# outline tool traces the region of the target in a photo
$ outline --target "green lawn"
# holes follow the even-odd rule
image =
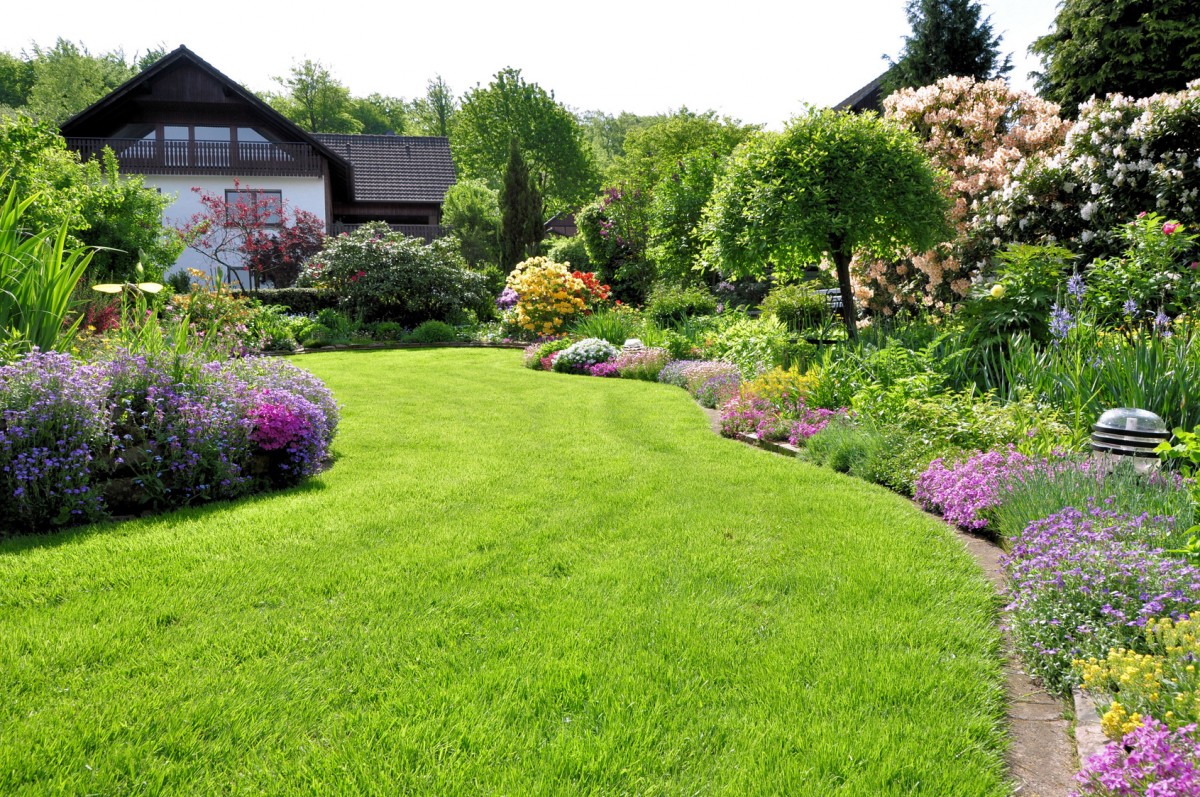
[[[514,351],[446,349],[324,354],[293,361],[323,377],[345,406],[334,469],[294,491],[47,537],[9,540],[0,551],[0,794],[205,794],[642,795],[1005,794],[1002,680],[994,594],[947,528],[883,489],[719,438],[685,392],[668,386],[527,371]]]

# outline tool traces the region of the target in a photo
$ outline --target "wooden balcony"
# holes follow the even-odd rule
[[[145,174],[168,175],[189,175],[202,174],[248,176],[322,176],[324,159],[310,145],[300,142],[266,142],[166,141],[138,139],[67,137],[67,146],[79,153],[84,160],[97,157],[105,146],[113,149],[123,170]]]
[[[450,232],[450,227],[443,225],[393,224],[388,224],[392,231],[397,232],[409,237],[421,238],[427,243],[446,235]],[[330,226],[330,235],[338,235],[344,233],[350,233],[361,227],[361,223],[334,222]]]

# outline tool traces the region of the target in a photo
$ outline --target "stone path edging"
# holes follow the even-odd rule
[[[1100,730],[1095,708],[1088,697],[1076,689],[1075,698],[1077,755],[1064,714],[1065,704],[1042,689],[1024,669],[1009,634],[1006,630],[1003,636],[1005,685],[1010,744],[1007,753],[1009,775],[1014,784],[1013,794],[1022,797],[1067,797],[1075,786],[1074,775],[1078,768],[1077,762],[1102,749],[1106,741]],[[962,542],[1000,595],[1005,585],[1005,574],[1000,564],[1001,550],[996,544],[980,536],[969,534],[951,524],[946,524]],[[782,455],[796,457],[800,449],[785,443],[760,440],[757,435],[741,433],[736,437],[739,441]],[[717,410],[703,408],[714,431],[720,432],[720,416]]]
[[[1102,751],[1107,745],[1109,740],[1105,736],[1101,727],[1100,713],[1091,697],[1081,690],[1076,688],[1073,695],[1074,699],[1076,721],[1075,730],[1075,737],[1078,756],[1081,763]]]

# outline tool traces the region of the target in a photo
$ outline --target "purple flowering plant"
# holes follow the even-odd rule
[[[273,357],[208,362],[199,355],[173,350],[140,352],[118,349],[102,361],[86,364],[66,354],[34,352],[0,370],[0,533],[35,531],[151,508],[162,509],[210,499],[239,497],[255,489],[292,483],[321,468],[338,423],[338,408],[329,391],[316,377]],[[259,455],[269,455],[266,469],[254,465]]]
[[[1075,778],[1080,785],[1075,795],[1096,795],[1100,797],[1124,797],[1131,794],[1149,797],[1200,797],[1200,742],[1196,738],[1196,725],[1187,725],[1173,732],[1157,720],[1149,719],[1140,727],[1125,735],[1121,743],[1109,743],[1103,751],[1089,758]]]
[[[95,485],[95,454],[106,447],[108,439],[107,386],[103,367],[79,366],[68,354],[34,351],[11,365],[0,367],[0,533],[31,530],[41,527],[90,521],[103,516],[101,496]]]
[[[1186,616],[1200,607],[1200,568],[1183,563],[1147,540],[1160,539],[1172,519],[1119,513],[1095,503],[1083,510],[1070,507],[1030,524],[1013,540],[1010,552],[1001,560],[1009,579],[1007,608],[1014,639],[1029,669],[1053,691],[1061,694],[1074,683],[1072,660],[1087,657],[1103,657],[1112,647],[1143,651],[1146,645],[1142,629],[1150,618]]]

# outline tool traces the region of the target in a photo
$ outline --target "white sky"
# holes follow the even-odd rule
[[[651,114],[685,105],[695,111],[712,109],[747,122],[778,128],[807,102],[825,106],[843,100],[885,70],[882,54],[898,55],[908,29],[903,0],[853,0],[773,2],[762,0],[659,2],[652,0],[601,0],[533,3],[528,0],[442,0],[432,3],[361,0],[350,2],[201,0],[197,2],[98,4],[93,0],[19,0],[6,4],[0,29],[0,49],[17,54],[34,42],[49,47],[60,36],[86,45],[94,54],[122,47],[128,55],[160,43],[170,50],[182,43],[235,80],[255,91],[275,89],[271,77],[286,74],[294,60],[320,59],[356,96],[375,92],[409,98],[423,94],[427,80],[439,72],[458,95],[507,66],[515,67],[573,109]],[[980,3],[1016,64],[1010,79],[1019,88],[1032,88],[1026,74],[1040,64],[1026,52],[1031,41],[1051,29],[1057,0],[988,0]]]

